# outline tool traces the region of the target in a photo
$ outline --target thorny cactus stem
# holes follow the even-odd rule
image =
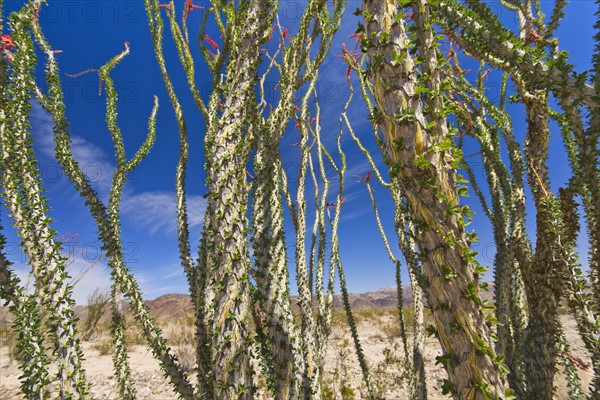
[[[60,79],[55,55],[45,38],[38,21],[34,20],[32,26],[36,41],[47,57],[46,70],[46,78],[49,85],[49,93],[46,95],[36,88],[38,100],[43,107],[51,113],[54,121],[54,138],[56,145],[55,151],[57,159],[77,191],[84,197],[99,230],[99,238],[104,246],[113,278],[120,285],[120,289],[130,303],[132,312],[152,350],[154,355],[159,361],[164,372],[170,379],[177,392],[187,398],[193,397],[194,391],[174,356],[170,352],[160,330],[151,318],[147,307],[143,301],[140,290],[133,276],[124,263],[123,250],[119,235],[114,235],[114,227],[120,224],[114,213],[110,216],[107,210],[76,161],[71,150],[71,141],[65,114],[64,96],[60,84]],[[151,134],[132,159],[125,163],[116,174],[128,173],[145,157],[151,146]],[[154,117],[150,117],[149,131],[154,132]]]
[[[209,14],[214,17],[223,37],[223,45],[209,42],[217,54],[212,54],[202,45],[202,51],[213,75],[214,89],[207,106],[200,97],[194,79],[194,62],[190,53],[185,14],[182,29],[176,22],[173,1],[165,7],[176,46],[194,98],[207,123],[207,133],[205,150],[209,189],[207,215],[205,232],[223,232],[228,229],[243,229],[232,234],[231,241],[239,244],[236,252],[231,248],[223,249],[223,257],[233,254],[235,267],[231,269],[221,262],[225,259],[219,255],[222,247],[210,233],[203,236],[197,269],[189,263],[183,196],[179,202],[179,225],[182,262],[189,273],[191,289],[197,299],[198,335],[199,344],[198,359],[200,393],[220,391],[230,385],[214,374],[220,351],[209,355],[223,335],[214,329],[224,323],[240,330],[243,336],[249,338],[243,317],[232,325],[233,320],[223,317],[218,309],[238,293],[240,297],[238,307],[233,314],[248,315],[248,295],[251,286],[246,282],[250,272],[245,241],[245,216],[248,205],[248,186],[245,181],[245,165],[262,129],[270,136],[273,147],[277,144],[293,111],[292,96],[302,81],[312,80],[329,47],[334,32],[338,27],[345,1],[334,3],[334,13],[330,15],[323,0],[311,0],[301,18],[298,33],[292,38],[289,46],[284,46],[278,50],[282,55],[282,62],[277,64],[282,80],[279,104],[264,121],[254,109],[254,94],[252,90],[260,57],[256,45],[263,42],[270,30],[277,3],[253,2],[238,8],[231,4],[213,4],[206,14],[201,29],[201,38]],[[183,116],[165,68],[162,53],[162,23],[158,1],[147,1],[146,3],[156,55],[175,110],[181,137],[181,156],[178,168],[178,188],[183,194],[183,177],[187,148]],[[261,311],[268,318],[285,319],[287,297],[284,280],[282,287],[271,292],[280,296],[259,304],[268,308],[269,302],[274,301],[284,307]],[[225,210],[220,195],[225,188],[236,194],[226,206],[230,211]],[[248,352],[241,351],[232,363],[246,368]],[[266,324],[267,334],[280,337],[285,330],[277,332],[278,325]],[[309,50],[320,34],[321,38],[316,56],[311,62]],[[250,369],[240,387],[242,391],[250,390]],[[224,218],[232,214],[234,209],[240,220]],[[234,183],[230,188],[222,187],[225,182]],[[236,153],[240,160],[232,160],[230,155]],[[228,170],[236,176],[225,179]],[[303,359],[301,354],[295,354],[297,360]],[[229,150],[221,151],[221,146],[226,146]],[[304,76],[299,75],[305,65]],[[223,354],[230,352],[223,347]],[[281,395],[286,396],[287,387]],[[309,29],[313,21],[313,32]],[[223,396],[228,396],[226,389]]]
[[[417,227],[416,242],[423,258],[423,272],[427,282],[427,295],[444,355],[437,360],[446,367],[449,379],[444,386],[456,399],[504,399],[509,395],[499,366],[500,362],[492,349],[485,316],[482,310],[477,278],[473,266],[473,256],[466,239],[463,218],[465,209],[460,205],[453,164],[458,156],[442,149],[441,143],[448,140],[444,115],[429,114],[430,122],[422,112],[421,96],[414,90],[418,82],[413,61],[408,52],[408,39],[404,30],[404,24],[394,2],[377,2],[365,0],[362,5],[365,18],[365,40],[370,61],[368,68],[373,81],[377,113],[371,117],[379,125],[384,135],[385,151],[384,155],[392,168],[391,173],[399,179],[407,199],[408,214]],[[439,74],[429,69],[428,79],[439,80],[429,85],[429,97],[441,96]],[[420,12],[423,26],[431,26],[426,12],[418,8],[413,11]],[[421,50],[429,54],[434,43],[425,41]]]
[[[597,91],[572,75],[572,66],[566,65],[564,60],[549,64],[533,49],[527,46],[525,42],[516,37],[495,18],[489,18],[482,21],[482,15],[477,13],[454,0],[443,0],[430,3],[437,22],[445,29],[446,34],[470,54],[500,69],[513,73],[525,73],[531,80],[536,80],[558,94],[566,93],[570,98],[581,98],[582,103],[591,108],[598,108],[597,99]]]
[[[2,194],[23,244],[36,281],[36,300],[26,306],[43,315],[45,310],[53,310],[53,315],[48,322],[58,364],[58,373],[56,377],[60,397],[78,399],[88,396],[88,383],[81,364],[82,354],[79,341],[76,337],[74,322],[76,318],[72,309],[71,288],[67,281],[68,275],[65,270],[65,259],[60,255],[61,245],[54,240],[55,231],[50,226],[51,219],[47,216],[48,204],[43,194],[40,173],[32,147],[31,128],[29,123],[30,101],[35,88],[34,72],[36,61],[33,42],[29,29],[34,8],[31,2],[18,11],[10,15],[10,20],[14,40],[17,45],[8,74],[8,85],[5,90],[0,124],[1,166],[3,173]],[[45,360],[35,353],[29,355],[39,362]],[[33,340],[39,339],[39,335],[33,333]],[[34,331],[45,328],[33,326]],[[30,378],[25,378],[24,387],[29,386],[26,381]],[[44,385],[45,378],[40,384]],[[44,368],[43,364],[37,367]]]
[[[389,190],[394,204],[394,223],[398,239],[398,245],[407,263],[412,295],[413,315],[412,368],[409,368],[409,375],[411,395],[416,400],[427,400],[427,395],[424,355],[425,339],[423,288],[421,264],[418,258],[417,249],[414,239],[414,226],[405,214],[405,208],[402,193],[397,177],[392,179],[392,182],[385,182],[370,153],[363,145],[354,131],[346,114],[344,112],[343,117],[351,136],[368,161],[377,180]],[[374,112],[369,95],[372,91],[364,77],[360,72],[359,65],[347,58],[350,67],[357,71],[363,99],[369,111]],[[401,301],[402,295],[401,281],[397,278],[398,292],[400,315],[403,315],[403,305]],[[378,142],[380,150],[384,151],[383,142]],[[373,125],[374,136],[377,137],[377,127]],[[367,183],[370,182],[366,177],[362,179]],[[373,202],[374,209],[377,215],[377,210]],[[401,320],[401,330],[403,324]],[[388,240],[384,238],[384,242]]]
[[[497,331],[498,341],[495,349],[506,356],[506,363],[510,370],[508,377],[511,387],[519,397],[524,395],[523,357],[524,351],[522,338],[526,323],[523,316],[526,307],[519,290],[522,286],[520,267],[529,259],[519,255],[529,254],[530,243],[523,234],[523,227],[525,204],[522,169],[524,164],[519,146],[513,139],[510,117],[487,98],[480,69],[479,85],[475,87],[460,74],[455,74],[451,77],[452,91],[449,100],[457,103],[462,100],[457,117],[460,126],[465,133],[476,138],[482,149],[482,159],[484,164],[491,200],[490,207],[473,171],[468,164],[464,165],[468,175],[469,181],[492,224],[497,250],[494,265],[496,304],[496,313],[499,323]],[[512,176],[501,160],[499,133],[502,133],[508,145],[512,172]],[[463,93],[468,93],[478,102],[478,106],[466,96],[459,97]],[[455,68],[459,65],[456,53],[453,58]],[[487,122],[488,118],[493,119],[495,126]]]
[[[253,239],[255,262],[253,273],[256,283],[255,297],[264,316],[259,315],[255,316],[259,337],[259,343],[264,341],[263,347],[263,358],[269,357],[271,362],[265,362],[272,375],[272,390],[281,399],[298,399],[305,390],[302,377],[304,358],[300,347],[288,292],[288,271],[286,245],[283,227],[282,191],[277,166],[279,155],[276,141],[266,132],[258,138],[258,146],[254,164],[254,197],[255,201],[253,221],[254,235]]]

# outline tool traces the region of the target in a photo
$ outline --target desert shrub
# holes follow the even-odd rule
[[[351,360],[352,351],[350,341],[344,338],[340,338],[340,340],[336,340],[334,346],[336,349],[336,364],[334,369],[328,374],[326,376],[322,395],[324,399],[347,400],[352,400],[356,398],[355,390],[351,385],[352,378],[349,369],[352,361]]]
[[[98,287],[87,298],[87,311],[85,316],[81,322],[81,334],[83,340],[89,340],[93,334],[97,332],[100,320],[107,310],[109,305],[109,294],[100,290]]]
[[[143,334],[142,329],[138,326],[132,321],[127,325],[125,333],[126,344],[130,348],[134,346],[141,345],[145,345],[146,341]]]
[[[17,345],[18,347],[17,336],[12,329],[3,329],[2,334],[2,344],[8,348],[8,352],[9,360],[14,361],[19,361],[20,359],[18,350]]]
[[[186,318],[185,320],[176,321],[170,332],[169,338],[169,342],[174,350],[175,354],[180,362],[183,369],[187,372],[192,371],[196,366],[196,342],[193,322]]]
[[[103,339],[91,345],[92,348],[100,353],[100,355],[106,355],[112,352],[112,342],[110,338],[103,338]]]
[[[373,371],[373,380],[375,392],[377,398],[387,398],[387,393],[391,390],[396,388],[400,385],[405,386],[409,377],[409,372],[405,363],[405,357],[403,356],[400,343],[392,338],[388,338],[389,343],[383,351],[384,359],[375,365]]]

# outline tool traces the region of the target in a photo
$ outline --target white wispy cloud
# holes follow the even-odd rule
[[[144,192],[137,194],[126,194],[123,200],[121,209],[124,215],[133,221],[137,228],[142,228],[151,234],[155,234],[159,232],[172,233],[176,231],[177,227],[177,219],[176,198],[174,192]],[[202,225],[204,220],[204,215],[206,208],[206,201],[201,195],[187,195],[187,203],[189,227],[194,228]]]
[[[71,278],[69,282],[72,286],[72,298],[77,305],[86,305],[88,296],[96,289],[103,291],[109,291],[111,283],[110,274],[105,264],[101,262],[91,262],[83,257],[77,257],[66,263],[66,271]],[[12,266],[13,270],[26,290],[29,294],[33,293],[33,285],[34,279],[31,275],[31,267],[23,262],[15,262]]]
[[[139,283],[144,298],[148,299],[152,299],[164,294],[171,293],[188,293],[188,285],[182,266],[178,263],[171,263],[157,268],[153,271],[139,271],[135,272],[136,279]],[[160,279],[156,278],[160,275]]]

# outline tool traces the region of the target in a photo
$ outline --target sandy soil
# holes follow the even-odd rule
[[[403,356],[402,346],[397,334],[393,317],[389,315],[380,315],[375,318],[363,318],[358,325],[359,333],[366,356],[371,367],[374,384],[384,393],[385,399],[408,399],[406,392],[401,383]],[[353,393],[355,399],[364,398],[365,392],[362,383],[362,377],[348,330],[340,325],[335,325],[330,339],[326,362],[326,372],[323,386],[339,394],[344,386],[349,399]],[[130,360],[139,399],[167,400],[176,399],[150,351],[143,345],[132,345],[130,355]],[[118,399],[115,381],[112,377],[112,362],[110,354],[101,355],[97,348],[99,343],[107,339],[100,336],[84,343],[85,365],[88,376],[93,384],[92,393],[93,399],[111,400]],[[441,354],[439,346],[434,338],[428,338],[426,345],[425,358],[429,399],[434,400],[448,399],[441,392],[441,386],[446,375],[443,369],[435,364],[435,357]],[[17,363],[10,360],[8,347],[4,346],[0,349],[0,399],[20,399]],[[563,322],[571,347],[571,355],[589,363],[584,346],[576,333],[576,327],[572,319],[563,316]],[[567,399],[564,382],[559,372],[557,379],[557,399]],[[579,370],[584,387],[588,387],[591,377],[591,370]]]

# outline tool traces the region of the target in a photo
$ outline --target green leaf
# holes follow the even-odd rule
[[[428,325],[425,329],[429,337],[433,335],[437,332],[436,328],[432,325]]]
[[[475,266],[475,273],[480,275],[483,274],[488,271],[489,268],[483,266],[479,264]]]
[[[444,279],[451,279],[457,276],[457,275],[454,269],[449,266],[446,265],[442,267],[441,271],[442,277],[443,275]]]
[[[450,393],[452,388],[452,384],[446,378],[443,382],[442,389],[442,394],[445,395],[449,394]]]

